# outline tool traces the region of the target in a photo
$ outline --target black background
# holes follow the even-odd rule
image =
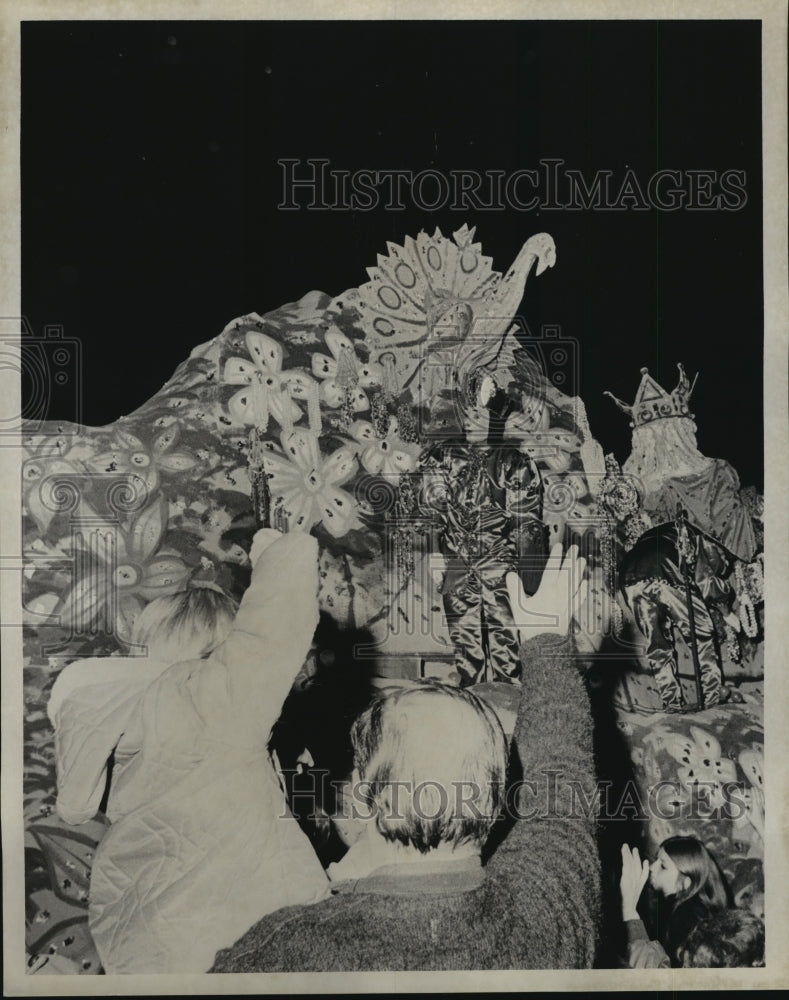
[[[578,384],[595,436],[622,461],[629,452],[629,422],[602,393],[605,388],[632,402],[642,364],[672,389],[678,360],[700,375],[693,399],[703,453],[731,460],[745,484],[763,481],[760,24],[752,22],[29,22],[22,25],[22,308],[35,334],[54,323],[82,343],[82,410],[75,409],[73,388],[53,392],[48,417],[100,425],[132,411],[155,393],[193,347],[214,337],[230,319],[249,311],[265,312],[317,288],[333,295],[362,283],[386,242],[440,226],[447,235],[468,221],[498,270],[506,270],[529,235],[545,230],[557,241],[558,265],[529,282],[521,312],[533,333],[551,323],[579,344]],[[745,170],[748,202],[740,211],[442,211],[281,211],[282,174],[276,160],[283,157],[327,157],[336,169],[480,170],[536,168],[541,157],[558,157],[589,175],[606,168],[619,178],[630,165],[643,183],[658,169]]]

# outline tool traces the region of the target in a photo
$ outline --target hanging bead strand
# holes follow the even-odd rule
[[[263,456],[264,449],[261,435],[257,427],[251,427],[249,437],[249,462],[248,473],[252,490],[252,504],[257,529],[271,527],[271,494]]]

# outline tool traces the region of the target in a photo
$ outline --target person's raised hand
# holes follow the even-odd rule
[[[563,548],[560,542],[551,551],[536,593],[530,597],[525,592],[519,575],[514,572],[508,573],[505,579],[514,626],[520,642],[542,633],[565,635],[569,633],[571,621],[586,601],[588,585],[584,577],[586,562],[584,558],[579,556],[577,545],[570,546],[563,558]]]
[[[249,556],[252,566],[254,566],[262,554],[269,546],[282,537],[281,532],[273,528],[262,528],[257,530],[253,538]]]
[[[637,910],[637,905],[649,875],[649,863],[647,859],[641,860],[637,846],[631,849],[627,844],[623,844],[621,849],[622,857],[622,873],[620,879],[620,888],[622,903],[622,911],[623,921],[640,919]]]
[[[599,566],[593,569],[587,568],[587,580],[586,599],[579,607],[574,616],[574,635],[576,650],[583,655],[590,656],[598,653],[604,638],[608,634],[614,599],[606,587],[602,570]]]

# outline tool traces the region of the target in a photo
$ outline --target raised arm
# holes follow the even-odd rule
[[[521,651],[523,670],[521,701],[513,739],[523,770],[523,785],[510,799],[510,808],[516,809],[514,825],[489,863],[490,874],[515,888],[514,907],[534,944],[525,949],[531,967],[567,968],[592,966],[599,924],[600,898],[600,868],[596,842],[596,787],[592,748],[592,727],[588,698],[567,639],[547,634],[527,641]]]
[[[522,692],[513,740],[523,770],[523,785],[510,790],[509,807],[517,819],[489,863],[489,874],[506,888],[515,910],[512,918],[521,921],[529,942],[524,950],[530,967],[567,968],[591,966],[596,945],[600,910],[600,867],[596,841],[596,784],[592,745],[592,721],[587,693],[577,665],[574,642],[568,637],[572,609],[582,603],[584,563],[570,549],[563,564],[560,546],[551,554],[536,601],[513,595],[513,611],[523,639],[527,620],[526,609],[553,621],[545,626],[551,630],[522,642]]]
[[[620,879],[620,889],[623,921],[626,934],[626,960],[629,968],[670,968],[670,959],[662,946],[657,940],[650,940],[637,909],[637,905],[649,875],[649,861],[641,858],[637,847],[630,848],[627,844],[623,844],[621,849],[622,859],[622,873]]]
[[[269,528],[257,533],[253,547],[253,567],[251,583],[243,598],[228,638],[188,678],[192,700],[207,725],[228,741],[254,747],[266,742],[296,675],[306,659],[318,620],[318,549],[316,539],[302,532],[280,533]]]

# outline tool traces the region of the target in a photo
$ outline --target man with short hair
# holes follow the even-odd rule
[[[284,908],[263,918],[231,948],[218,953],[211,972],[504,969],[592,967],[599,925],[600,877],[593,810],[595,778],[592,756],[592,725],[587,696],[569,635],[573,607],[582,604],[584,562],[572,547],[562,563],[560,545],[553,550],[537,594],[526,599],[516,577],[507,580],[516,623],[541,622],[539,635],[522,643],[522,688],[513,739],[524,778],[506,790],[506,811],[515,821],[484,867],[481,852],[505,801],[506,744],[501,725],[489,706],[470,691],[433,684],[381,695],[353,726],[355,798],[370,811],[362,834],[330,872],[333,894],[317,904]]]

